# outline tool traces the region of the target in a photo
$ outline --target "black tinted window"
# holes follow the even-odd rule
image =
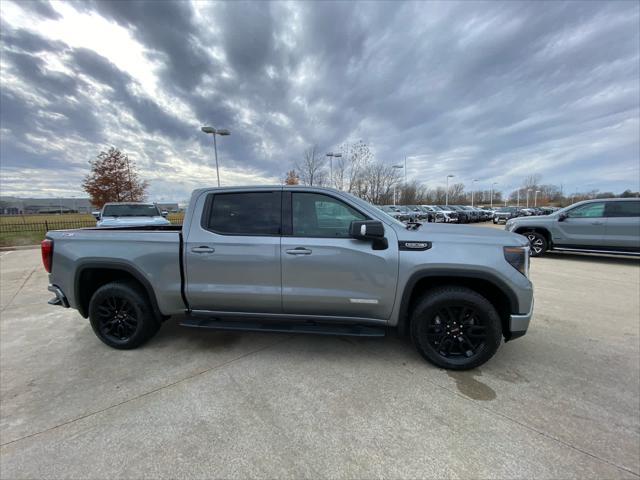
[[[640,201],[627,201],[625,202],[608,202],[606,205],[606,217],[640,217]]]
[[[239,193],[215,194],[209,209],[207,228],[220,234],[251,235],[280,235],[281,217],[281,192],[256,192],[254,193]]]
[[[326,195],[309,193],[292,193],[292,205],[293,213],[292,217],[293,235],[309,237],[349,237],[349,226],[353,220],[366,220],[365,216],[341,201]]]

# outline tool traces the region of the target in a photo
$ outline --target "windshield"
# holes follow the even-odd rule
[[[496,211],[501,212],[511,212],[516,208],[512,207],[501,207],[496,210]]]
[[[156,206],[152,204],[116,204],[112,205],[105,205],[102,216],[105,217],[121,217],[144,216],[148,217],[159,216],[160,214]]]

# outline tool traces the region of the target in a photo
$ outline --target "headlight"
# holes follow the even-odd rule
[[[529,247],[504,247],[504,256],[507,262],[511,265],[517,270],[524,275],[528,277],[529,269]]]

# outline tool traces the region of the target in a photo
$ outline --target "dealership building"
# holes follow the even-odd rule
[[[76,198],[72,197],[66,198],[25,198],[2,196],[0,199],[0,214],[7,215],[32,214],[71,213],[90,213],[94,210],[88,198]]]

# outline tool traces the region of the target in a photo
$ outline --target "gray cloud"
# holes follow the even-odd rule
[[[220,146],[221,160],[233,172],[251,171],[255,178],[281,177],[305,148],[314,143],[327,150],[359,138],[372,145],[378,158],[393,163],[409,155],[409,176],[436,187],[449,172],[465,183],[477,177],[483,185],[496,180],[505,191],[515,188],[527,174],[540,173],[546,183],[563,183],[570,189],[598,188],[615,191],[640,187],[640,93],[640,6],[634,2],[557,2],[391,3],[379,2],[217,3],[97,1],[77,4],[77,8],[96,13],[128,29],[158,67],[157,82],[165,101],[142,89],[135,79],[96,52],[44,38],[29,29],[2,29],[3,58],[11,75],[21,83],[6,82],[2,94],[2,123],[9,136],[3,143],[3,165],[42,164],[42,158],[63,160],[59,153],[48,151],[23,133],[33,118],[44,139],[54,134],[60,143],[84,140],[87,153],[117,139],[138,150],[149,169],[170,168],[177,157],[192,165],[210,166],[211,138],[198,132],[201,124],[210,123],[233,130]],[[174,185],[163,184],[158,194],[185,192],[194,184],[182,180]],[[63,72],[49,69],[43,53],[55,56],[68,68]]]

